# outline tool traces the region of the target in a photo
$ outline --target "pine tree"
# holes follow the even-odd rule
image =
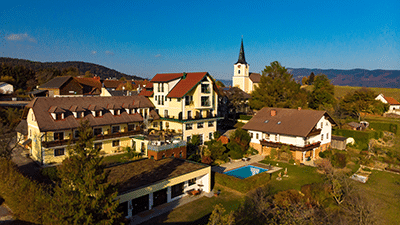
[[[61,181],[55,188],[51,211],[49,215],[50,224],[115,224],[121,215],[115,211],[118,206],[118,201],[113,201],[117,197],[117,193],[114,187],[107,183],[107,174],[102,163],[102,159],[99,155],[100,150],[93,147],[93,132],[88,121],[84,120],[79,128],[79,138],[73,147],[69,152],[69,158],[65,159],[62,164],[58,169],[59,176]]]

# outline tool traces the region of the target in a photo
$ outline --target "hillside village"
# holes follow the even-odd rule
[[[0,197],[8,207],[13,219],[38,224],[79,223],[83,221],[73,210],[82,206],[81,202],[90,201],[97,206],[87,210],[96,224],[103,220],[109,223],[147,224],[191,222],[199,224],[311,224],[328,223],[392,224],[398,221],[400,168],[400,119],[400,104],[395,98],[364,88],[356,89],[338,98],[334,87],[325,75],[312,73],[299,84],[280,62],[273,62],[260,73],[251,72],[246,57],[242,38],[238,60],[233,66],[232,87],[225,87],[208,72],[194,72],[158,73],[150,80],[107,80],[89,73],[84,76],[66,72],[61,76],[41,76],[36,89],[20,92],[24,97],[22,105],[3,105],[0,162]],[[5,84],[13,77],[2,77],[6,81],[0,83],[2,98],[15,98],[13,86]],[[74,196],[80,201],[74,202]]]

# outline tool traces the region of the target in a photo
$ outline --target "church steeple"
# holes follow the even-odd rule
[[[243,64],[247,64],[246,59],[245,61],[245,56],[243,44],[243,37],[241,41],[241,45],[238,61],[234,64],[239,64],[237,63]]]

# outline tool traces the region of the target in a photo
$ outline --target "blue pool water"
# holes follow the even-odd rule
[[[268,171],[268,169],[264,169],[259,167],[252,166],[248,165],[250,166],[241,167],[233,170],[231,170],[223,173],[225,174],[236,177],[242,179],[258,174],[264,172]]]

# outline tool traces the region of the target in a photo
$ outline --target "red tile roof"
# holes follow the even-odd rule
[[[149,97],[151,97],[153,95],[153,91],[143,90],[137,95],[139,95]]]
[[[185,79],[182,78],[169,93],[167,96],[168,97],[180,98],[184,96],[184,95],[195,87],[204,77],[208,75],[208,73],[206,72],[196,72],[194,73],[187,73]],[[183,72],[181,75],[183,76]]]
[[[166,82],[177,79],[183,76],[183,73],[167,73],[163,74],[156,74],[151,81],[152,82]]]
[[[400,103],[392,97],[384,97],[388,103],[388,104],[393,105],[400,105]]]

